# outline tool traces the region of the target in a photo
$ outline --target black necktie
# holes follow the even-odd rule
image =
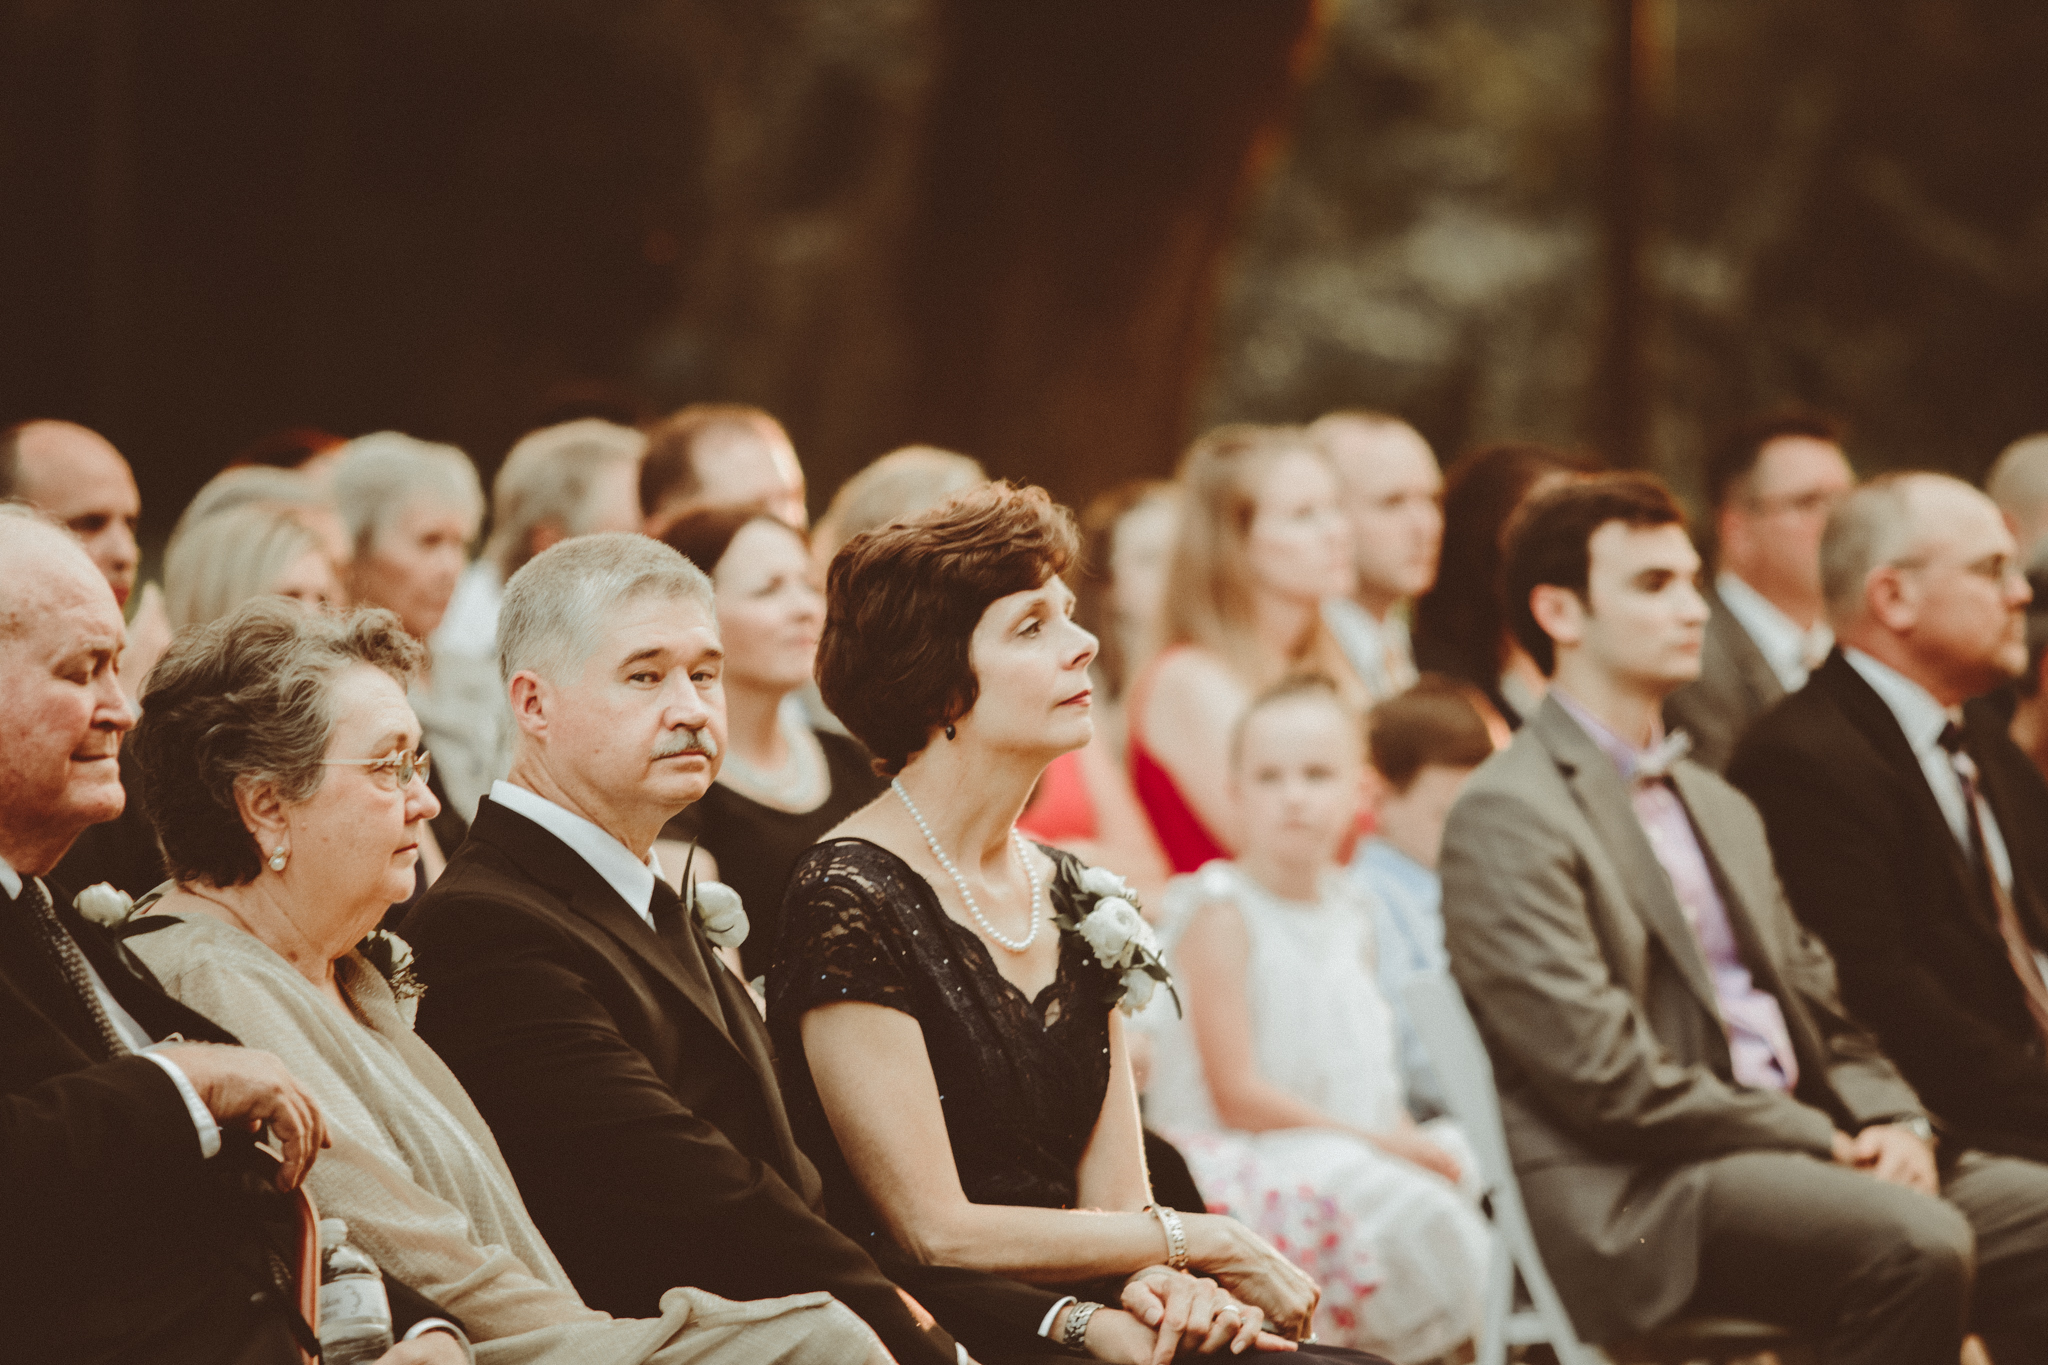
[[[1937,742],[1948,752],[1964,798],[1974,868],[1988,888],[1998,926],[2011,965],[2020,982],[2028,1009],[2044,1043],[2048,1045],[2048,987],[2009,890],[2001,880],[1989,854],[1989,847],[1980,812],[1978,799],[1977,766],[1965,749],[1965,734],[1953,722],[1946,724]]]
[[[730,1028],[730,1019],[726,1016],[724,998],[718,987],[718,974],[723,968],[711,960],[689,922],[689,916],[677,892],[657,876],[649,906],[649,911],[657,933],[685,970],[696,974],[710,992],[719,1009],[721,1025]]]
[[[59,973],[70,986],[93,1021],[106,1056],[110,1059],[127,1055],[129,1050],[104,1008],[84,954],[58,919],[47,891],[37,878],[24,876],[22,900],[29,908],[39,934]]]

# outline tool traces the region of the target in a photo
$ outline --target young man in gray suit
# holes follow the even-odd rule
[[[1834,1365],[1952,1365],[1967,1327],[1983,1335],[2000,1365],[2048,1361],[2048,1166],[1938,1146],[1915,1094],[1839,1003],[1831,959],[1795,922],[1776,879],[1760,819],[1747,800],[1665,737],[1659,714],[1667,695],[1697,675],[1707,608],[1696,587],[1700,564],[1670,493],[1648,475],[1616,474],[1575,482],[1537,498],[1510,531],[1504,586],[1515,635],[1552,677],[1551,694],[1510,746],[1481,767],[1452,812],[1441,856],[1450,960],[1495,1062],[1508,1141],[1545,1260],[1581,1334],[1602,1342],[1648,1331],[1685,1312],[1730,1314],[1779,1322],[1815,1340]]]

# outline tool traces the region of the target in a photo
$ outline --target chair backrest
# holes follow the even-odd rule
[[[1446,973],[1423,973],[1411,978],[1404,991],[1410,1015],[1440,1080],[1447,1104],[1472,1149],[1489,1203],[1493,1225],[1545,1328],[1541,1338],[1549,1342],[1564,1365],[1605,1359],[1579,1339],[1545,1268],[1529,1222],[1507,1146],[1491,1060],[1457,983]]]
[[[294,1267],[298,1310],[316,1337],[319,1329],[319,1293],[321,1277],[320,1247],[318,1237],[319,1212],[310,1192],[302,1184],[293,1197],[293,1204],[298,1224],[297,1254]],[[301,1352],[307,1365],[317,1365],[317,1357]]]
[[[1514,1191],[1516,1186],[1501,1119],[1494,1074],[1488,1054],[1455,981],[1448,974],[1431,972],[1414,975],[1405,987],[1406,1001],[1415,1027],[1438,1074],[1449,1107],[1473,1150],[1485,1191],[1490,1195],[1504,1189]]]

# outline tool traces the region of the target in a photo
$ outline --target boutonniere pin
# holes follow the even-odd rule
[[[1100,965],[1119,974],[1110,1002],[1131,1017],[1148,1007],[1158,987],[1164,985],[1173,999],[1177,1015],[1183,1013],[1176,987],[1162,957],[1155,933],[1139,911],[1136,893],[1125,880],[1104,868],[1087,867],[1079,874],[1080,895],[1075,898],[1074,911],[1055,916],[1054,923],[1060,930],[1077,933],[1090,947]]]
[[[696,917],[713,945],[720,948],[737,948],[748,938],[750,925],[740,894],[729,885],[716,881],[693,881],[691,874],[696,846],[694,841],[687,856],[683,877],[685,909]]]
[[[117,927],[127,921],[135,911],[135,903],[129,895],[108,883],[102,882],[85,888],[74,897],[73,906],[85,919],[109,928]]]

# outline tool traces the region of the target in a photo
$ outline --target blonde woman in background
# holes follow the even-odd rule
[[[1355,579],[1351,526],[1342,508],[1338,479],[1330,460],[1300,428],[1234,425],[1208,432],[1191,446],[1177,475],[1184,499],[1161,607],[1159,653],[1137,678],[1127,703],[1131,782],[1173,873],[1189,873],[1237,847],[1237,818],[1223,775],[1228,769],[1228,735],[1254,695],[1293,672],[1314,672],[1333,679],[1345,700],[1362,708],[1367,696],[1321,616],[1324,601],[1349,594]]]
[[[293,507],[257,503],[234,507],[184,527],[166,554],[164,583],[166,609],[173,631],[201,625],[225,615],[250,598],[273,595],[293,599],[313,609],[330,610],[344,606],[346,597],[335,567],[316,529]]]
[[[442,622],[467,562],[467,548],[478,533],[485,503],[476,470],[462,450],[393,432],[379,432],[352,440],[343,448],[333,474],[333,491],[354,554],[348,584],[352,603],[393,610],[410,636],[425,644]],[[510,718],[495,660],[431,653],[407,695],[426,732],[437,782],[464,830],[491,783],[510,770]]]
[[[840,487],[813,532],[812,547],[820,581],[839,550],[856,536],[932,508],[954,494],[989,481],[985,469],[977,460],[962,454],[930,446],[914,445],[896,449],[871,462]]]

